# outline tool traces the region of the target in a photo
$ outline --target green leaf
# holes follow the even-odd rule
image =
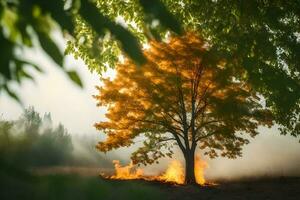
[[[9,65],[10,64],[10,60],[13,55],[13,49],[14,45],[12,42],[5,38],[2,32],[3,31],[1,27],[0,29],[0,44],[2,51],[1,50],[0,63],[0,71],[1,75],[3,75],[6,79],[10,80],[12,78],[11,73],[11,69]]]
[[[99,11],[97,7],[92,3],[87,0],[82,0],[80,8],[79,13],[83,18],[86,22],[88,22],[97,33],[98,34],[101,36],[104,34],[104,29],[107,24],[109,20],[102,15]]]
[[[69,34],[73,34],[74,30],[74,26],[73,21],[70,14],[66,11],[64,9],[64,1],[60,1],[62,0],[58,1],[37,1],[37,4],[42,8],[43,12],[46,12],[51,13],[51,17],[59,24],[62,29],[68,30]]]
[[[86,0],[81,1],[81,6],[79,11],[81,16],[83,17],[85,21],[89,23],[92,27],[100,36],[103,35],[105,29],[107,29],[121,42],[123,51],[128,54],[128,56],[132,58],[136,63],[140,65],[144,64],[146,60],[140,48],[140,46],[136,38],[127,30],[121,26],[117,24],[101,14],[96,6],[92,3]]]
[[[4,85],[3,87],[5,91],[6,91],[8,95],[19,103],[22,104],[21,100],[20,99],[18,95],[17,97],[17,94],[13,91],[9,89],[7,85]]]
[[[22,41],[23,44],[29,47],[32,47],[32,43],[31,36],[28,34],[27,29],[27,25],[28,25],[26,21],[22,18],[19,18],[16,24],[16,28],[17,27],[21,37]]]
[[[116,38],[121,42],[122,46],[122,48],[128,55],[130,57],[139,65],[143,65],[146,61],[146,59],[140,49],[140,46],[136,38],[127,30],[121,26],[119,25],[111,24],[113,25],[109,26],[111,31]]]
[[[65,11],[61,10],[59,11],[61,12],[53,12],[51,13],[53,18],[55,19],[58,24],[63,28],[61,29],[69,30],[67,31],[71,34],[73,34],[74,30],[74,26],[73,22],[71,18]]]
[[[141,0],[139,1],[145,12],[148,16],[159,20],[163,26],[164,26],[171,29],[173,31],[178,34],[180,34],[182,33],[182,29],[179,23],[175,18],[167,9],[163,3],[159,0],[150,0],[152,1],[146,0]]]
[[[20,70],[22,71],[19,71],[19,73],[20,79],[19,77],[20,81],[22,79],[28,78],[27,79],[34,81],[33,82],[35,81],[33,77],[34,76],[32,76],[25,71],[24,70]]]
[[[80,87],[83,88],[83,85],[81,80],[79,76],[76,71],[72,70],[70,71],[66,71],[66,72],[71,80]]]
[[[15,64],[24,65],[28,65],[32,67],[36,70],[41,73],[44,73],[44,71],[37,65],[31,62],[26,61],[21,59],[15,59],[13,60],[17,63]]]
[[[63,67],[63,59],[64,57],[57,45],[54,42],[47,34],[40,31],[36,31],[40,42],[41,46],[50,57],[56,62],[58,66]]]

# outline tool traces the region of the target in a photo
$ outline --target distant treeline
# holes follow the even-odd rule
[[[106,165],[107,161],[94,148],[95,144],[91,137],[73,138],[68,132],[66,128],[61,124],[57,126],[53,125],[50,113],[47,113],[42,117],[31,107],[24,110],[24,112],[17,120],[11,121],[0,119],[0,162],[8,165],[22,167],[22,168],[33,167],[42,167],[64,165],[81,165],[79,166],[88,165]],[[79,150],[76,150],[77,146],[80,146]],[[76,146],[74,146],[74,142],[75,140]]]

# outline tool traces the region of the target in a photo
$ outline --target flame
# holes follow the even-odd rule
[[[132,161],[127,165],[122,167],[119,160],[113,160],[113,162],[115,169],[115,175],[109,177],[107,178],[116,179],[124,179],[122,180],[138,179],[153,180],[165,182],[169,182],[179,184],[184,184],[185,180],[185,170],[181,162],[177,160],[172,160],[169,165],[166,171],[160,175],[156,176],[146,176],[144,175],[144,171],[142,169],[135,166]],[[208,166],[207,162],[203,160],[198,156],[196,156],[195,161],[195,174],[196,182],[201,185],[204,185],[206,182],[204,175],[204,173],[205,169],[209,167]]]
[[[200,156],[196,156],[195,161],[195,174],[196,182],[201,185],[204,185],[206,182],[204,175],[204,170],[208,168],[208,163],[206,161],[202,160],[201,160]]]
[[[179,184],[183,184],[185,179],[184,169],[181,163],[177,160],[172,160],[167,169],[165,173],[164,173],[160,176],[158,176],[158,180],[160,180],[166,182],[173,182]]]
[[[116,179],[136,179],[141,178],[143,174],[143,170],[141,168],[137,168],[133,163],[132,161],[128,164],[130,165],[124,166],[122,167],[119,160],[113,160],[113,162],[115,169],[115,175],[114,175],[109,178]]]

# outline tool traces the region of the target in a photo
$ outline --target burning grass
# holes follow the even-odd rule
[[[237,199],[249,199],[296,200],[300,199],[300,192],[299,188],[300,182],[300,178],[295,177],[267,178],[257,178],[249,180],[240,180],[223,182],[217,186],[205,187],[199,187],[192,185],[182,185],[166,184],[160,181],[155,181],[137,180],[133,179],[125,181],[117,179],[101,179],[97,177],[90,177],[71,174],[43,175],[34,177],[34,179],[29,180],[15,176],[13,177],[6,173],[1,173],[0,169],[0,200],[28,199],[33,200],[37,199],[50,200],[72,200],[76,199],[89,200],[97,200],[101,199],[110,200],[163,200],[173,200],[178,199],[183,200],[210,199],[223,200],[228,199],[232,200]]]
[[[132,163],[132,161],[127,165],[123,166],[121,165],[119,160],[114,160],[113,162],[115,169],[115,174],[111,176],[106,175],[102,173],[102,177],[108,179],[130,180],[137,179],[142,179],[148,181],[157,181],[167,183],[171,183],[180,185],[184,184],[185,180],[185,171],[184,167],[180,161],[176,160],[172,160],[169,164],[166,170],[166,171],[159,175],[155,176],[149,176],[144,173],[144,170],[138,167]],[[195,160],[195,174],[197,183],[201,185],[206,185],[208,184],[205,178],[205,169],[209,167],[208,166],[207,162],[203,160],[198,156],[197,156]]]

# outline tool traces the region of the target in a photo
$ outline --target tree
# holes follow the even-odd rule
[[[55,127],[50,123],[51,117],[50,113],[46,114],[44,118],[41,118],[39,113],[35,111],[33,107],[29,108],[24,110],[24,112],[18,120],[14,121],[10,121],[0,120],[0,156],[1,154],[0,163],[3,164],[10,165],[19,168],[27,169],[31,167],[51,166],[56,165],[70,164],[74,158],[73,154],[73,145],[71,136],[61,123],[59,126]],[[3,169],[1,165],[0,170]]]
[[[32,106],[24,110],[24,112],[18,120],[17,119],[16,125],[17,125],[19,130],[23,129],[25,134],[27,134],[29,139],[33,139],[37,137],[38,137],[40,130],[42,126],[43,122],[39,114]]]
[[[98,11],[102,13],[104,18],[110,21],[116,22],[119,27],[125,27],[128,32],[133,35],[142,45],[147,41],[147,37],[155,36],[156,39],[160,39],[164,36],[158,32],[168,30],[178,34],[182,32],[181,26],[175,18],[170,13],[164,4],[159,0],[130,0],[126,1],[122,0],[94,0],[95,4],[97,5]],[[122,32],[116,36],[113,32],[109,31],[115,28],[107,27],[102,28],[101,31],[95,31],[93,26],[88,25],[82,17],[75,16],[75,27],[74,36],[75,40],[69,40],[66,52],[74,55],[83,59],[91,71],[95,71],[101,75],[105,71],[110,67],[114,67],[115,63],[119,60],[120,55],[122,55],[122,47],[128,55],[127,51],[134,52],[134,44],[127,35]],[[140,55],[138,61],[142,59]],[[98,22],[98,19],[94,22]]]
[[[99,106],[108,106],[108,111],[106,115],[108,121],[103,121],[95,124],[96,128],[103,131],[108,137],[97,145],[98,150],[106,152],[115,148],[132,145],[136,137],[143,136],[145,140],[142,147],[132,154],[132,159],[135,163],[150,164],[165,156],[173,156],[172,146],[177,144],[185,159],[186,173],[186,183],[190,184],[195,183],[194,166],[195,152],[198,146],[206,154],[213,158],[220,155],[234,158],[241,155],[241,147],[249,142],[245,135],[252,137],[258,134],[257,129],[259,125],[272,126],[273,117],[269,109],[263,106],[257,92],[252,90],[252,86],[239,77],[246,75],[244,68],[225,68],[226,60],[216,60],[214,55],[210,53],[209,48],[205,42],[194,34],[190,33],[182,37],[172,37],[168,43],[151,42],[151,49],[143,51],[148,61],[143,67],[137,68],[132,61],[126,60],[124,64],[118,64],[116,68],[117,74],[115,80],[103,79],[104,86],[98,87],[99,93],[96,97]]]
[[[42,68],[31,61],[22,58],[22,51],[27,48],[41,47],[52,59],[68,76],[78,86],[82,87],[82,83],[80,77],[75,71],[65,69],[63,63],[64,55],[58,47],[52,33],[56,30],[62,30],[64,34],[71,44],[75,37],[78,40],[76,44],[87,43],[83,37],[77,37],[82,32],[78,29],[88,29],[93,36],[93,39],[99,41],[92,47],[90,46],[84,49],[88,51],[100,50],[96,56],[110,58],[105,60],[107,61],[114,57],[105,54],[106,52],[113,53],[95,46],[104,39],[105,35],[109,34],[112,42],[122,50],[138,64],[144,63],[145,59],[140,49],[140,45],[137,39],[124,27],[116,23],[114,19],[109,18],[105,16],[102,8],[109,8],[109,11],[114,12],[113,8],[109,7],[111,2],[87,0],[73,0],[69,1],[59,0],[50,1],[38,0],[0,0],[0,45],[5,50],[0,57],[0,91],[4,90],[14,99],[20,101],[19,97],[12,89],[10,83],[12,82],[20,84],[23,79],[35,79],[28,71],[27,68],[32,68],[42,73]],[[144,11],[139,10],[140,14],[150,15],[154,18],[159,20],[167,27],[176,32],[180,32],[180,27],[178,23],[170,13],[165,8],[159,0],[152,1],[154,6],[148,3],[144,0],[140,0],[139,4]],[[101,68],[100,72],[105,69]],[[110,49],[114,48],[111,45]],[[66,52],[70,51],[67,48]],[[103,65],[104,63],[98,63]]]
[[[266,100],[267,106],[271,108],[277,124],[280,125],[281,134],[290,134],[294,136],[300,136],[300,64],[298,56],[300,49],[300,3],[298,0],[284,1],[280,0],[274,1],[269,0],[263,1],[258,0],[248,1],[199,1],[195,0],[189,1],[183,1],[182,7],[176,6],[173,0],[166,0],[164,2],[173,14],[177,15],[179,21],[184,24],[185,28],[195,30],[208,40],[214,52],[221,58],[226,59],[228,67],[237,67],[241,66],[248,72],[245,78],[249,82],[256,91],[263,95]]]
[[[274,115],[276,122],[280,127],[282,134],[290,134],[294,136],[300,136],[300,66],[298,55],[300,50],[300,37],[299,33],[300,25],[300,4],[298,0],[284,1],[280,0],[276,1],[265,0],[265,1],[256,0],[248,1],[232,1],[209,0],[205,1],[193,0],[162,0],[165,6],[176,18],[180,23],[185,31],[194,31],[201,35],[211,46],[210,51],[221,59],[226,59],[226,66],[231,67],[243,67],[248,73],[243,77],[239,77],[248,81],[256,91],[263,95],[266,100],[267,104],[271,109]],[[158,36],[163,37],[169,32],[159,23],[150,23],[144,24],[144,20],[152,20],[139,13],[141,8],[136,0],[129,0],[120,4],[121,1],[110,1],[110,7],[114,7],[113,11],[108,12],[109,8],[103,7],[109,17],[113,18],[119,15],[124,17],[128,29],[143,43]],[[101,57],[93,55],[89,45],[98,43],[94,40],[90,31],[81,25],[77,30],[76,42],[69,45],[70,51],[85,59],[91,69],[98,70],[101,61],[108,60],[109,56]],[[110,52],[109,55],[116,59],[110,59],[109,66],[114,67],[118,56],[118,47],[111,45],[112,40],[104,40],[99,44],[106,47],[104,52]],[[86,43],[80,43],[77,41],[83,36],[88,39]],[[130,12],[126,9],[129,8]]]

